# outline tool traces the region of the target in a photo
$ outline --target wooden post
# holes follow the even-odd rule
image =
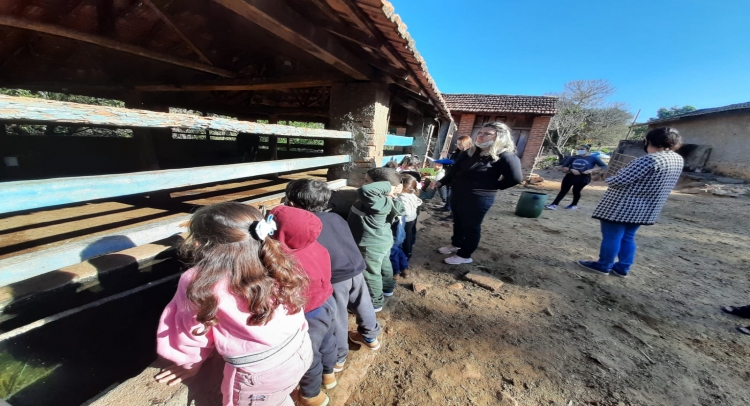
[[[270,160],[278,160],[278,137],[272,134],[269,138],[269,148],[271,156]],[[278,124],[278,115],[269,115],[269,124]]]
[[[138,153],[135,159],[139,163],[138,167],[142,170],[155,170],[160,169],[156,149],[153,138],[154,133],[152,129],[144,128],[135,128],[133,131],[133,141],[135,142]],[[136,93],[131,93],[125,103],[125,108],[143,108],[141,100],[140,94]]]
[[[636,122],[638,118],[641,111],[641,109],[639,109],[630,127],[629,128],[628,132],[625,137],[625,140],[628,140],[630,135],[632,131],[632,129]]]

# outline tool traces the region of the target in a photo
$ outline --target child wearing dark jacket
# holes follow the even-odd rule
[[[328,396],[321,391],[321,386],[330,389],[337,385],[333,370],[336,360],[336,346],[334,326],[337,308],[332,295],[333,291],[331,283],[331,261],[328,251],[317,240],[323,228],[322,222],[313,214],[304,210],[285,206],[279,206],[269,211],[277,225],[278,230],[273,234],[273,238],[279,241],[287,252],[294,258],[309,277],[310,283],[306,293],[307,303],[304,310],[313,351],[313,362],[300,381],[300,397],[298,404],[306,406],[317,406],[327,404],[329,400]]]
[[[337,361],[333,372],[342,372],[349,350],[348,339],[371,350],[376,350],[381,347],[377,338],[382,328],[377,320],[364,277],[365,263],[346,221],[340,215],[325,211],[331,196],[331,191],[325,182],[312,179],[301,179],[288,183],[286,190],[287,204],[313,213],[322,222],[323,228],[317,241],[328,250],[331,260],[331,282],[333,286],[333,295],[337,308],[335,331],[337,346]],[[357,331],[348,332],[348,308],[356,315]]]
[[[395,286],[392,267],[390,261],[390,251],[393,244],[393,237],[391,229],[391,224],[396,217],[404,214],[404,205],[393,197],[401,185],[398,173],[391,168],[373,168],[368,171],[365,180],[365,184],[357,191],[358,198],[353,205],[347,219],[348,225],[364,259],[366,268],[365,276],[375,311],[380,312],[385,302],[385,297],[392,296]]]

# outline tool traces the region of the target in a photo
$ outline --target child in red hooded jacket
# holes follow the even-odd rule
[[[313,363],[300,381],[300,398],[297,403],[306,406],[321,406],[327,404],[329,400],[328,396],[320,391],[322,386],[329,390],[337,385],[333,369],[337,359],[337,349],[334,335],[336,314],[336,308],[331,281],[331,263],[329,253],[317,240],[323,228],[322,222],[313,214],[304,210],[286,206],[279,206],[269,211],[274,217],[278,229],[273,235],[298,262],[310,279],[309,287],[306,293],[307,304],[305,308],[305,317],[309,326],[308,330],[313,350]]]

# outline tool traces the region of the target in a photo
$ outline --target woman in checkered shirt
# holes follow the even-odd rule
[[[649,131],[644,142],[644,149],[648,154],[633,161],[614,176],[606,180],[609,186],[593,214],[593,218],[599,219],[601,224],[602,240],[598,261],[577,261],[580,265],[588,270],[604,275],[611,274],[621,277],[627,277],[634,260],[636,250],[635,235],[640,225],[653,225],[681,174],[684,164],[682,156],[674,152],[681,145],[681,138],[677,130],[669,127],[663,127]]]

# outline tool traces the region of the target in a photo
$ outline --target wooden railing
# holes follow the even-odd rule
[[[161,191],[264,175],[317,168],[348,163],[351,158],[347,155],[328,156],[189,168],[138,172],[122,174],[58,178],[0,183],[0,214],[31,210],[80,202]],[[222,118],[175,114],[37,99],[0,96],[0,122],[58,125],[81,125],[123,128],[176,128],[194,130],[217,130],[310,139],[351,139],[349,132],[255,123]],[[102,241],[102,235],[60,246],[0,260],[0,287],[81,262],[84,249],[89,256],[93,242]],[[185,226],[190,214],[120,231],[103,237],[121,237],[140,245],[160,240],[185,231]],[[98,244],[93,255],[102,255],[128,248],[117,245],[118,238],[111,238],[112,244]],[[345,186],[344,180],[328,183],[334,188]],[[282,196],[261,197],[265,201]]]
[[[413,144],[414,138],[410,137],[387,134],[386,139],[385,146],[400,147],[411,147]],[[402,154],[386,155],[384,154],[381,165],[385,165],[390,161],[396,161],[398,164],[405,157],[410,155],[406,154]]]

